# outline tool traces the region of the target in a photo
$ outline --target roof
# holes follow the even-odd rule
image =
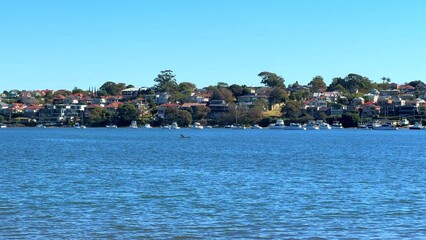
[[[206,103],[185,103],[180,107],[187,108],[191,107],[196,106],[194,107],[202,106],[206,106]]]
[[[124,103],[120,102],[114,102],[106,106],[104,107],[106,108],[117,108]]]

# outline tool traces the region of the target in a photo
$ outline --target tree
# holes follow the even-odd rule
[[[165,118],[165,122],[171,124],[169,123],[175,122],[180,126],[187,126],[191,124],[192,122],[192,117],[190,113],[189,112],[185,110],[181,110],[173,108],[168,108],[166,109]]]
[[[214,87],[213,92],[211,99],[214,100],[224,100],[227,102],[234,102],[235,100],[235,98],[232,92],[226,88],[215,88]]]
[[[285,117],[291,118],[294,119],[299,117],[301,113],[300,109],[301,105],[301,103],[297,101],[294,101],[290,100],[282,107],[281,111]]]
[[[103,95],[103,94],[110,95],[120,95],[122,90],[124,90],[126,87],[127,86],[123,83],[117,83],[119,84],[109,81],[107,82],[106,82],[101,86],[99,90],[101,91],[100,94]]]
[[[106,122],[106,118],[107,112],[103,107],[95,107],[91,112],[88,118],[87,124],[91,126],[105,126]]]
[[[321,92],[325,91],[327,87],[325,83],[323,78],[320,76],[315,76],[308,85],[311,89],[312,92]]]
[[[139,113],[137,109],[134,105],[130,104],[122,104],[117,108],[118,124],[122,126],[129,125],[133,120],[137,120],[139,116]]]
[[[288,100],[288,96],[287,92],[284,89],[276,87],[274,88],[273,88],[269,95],[269,99],[272,104],[278,103],[282,103],[287,101]]]
[[[80,93],[84,93],[84,91],[82,89],[75,87],[74,88],[72,91],[72,94]]]
[[[156,81],[156,85],[154,87],[156,91],[165,92],[172,94],[178,91],[178,85],[174,74],[172,70],[163,70],[157,76],[154,80],[155,83]]]
[[[277,74],[265,71],[258,74],[258,76],[262,78],[261,83],[264,84],[269,87],[273,88],[277,87],[278,88],[285,88],[285,81],[283,77],[277,75]]]

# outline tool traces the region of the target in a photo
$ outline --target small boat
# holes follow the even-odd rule
[[[117,128],[117,126],[115,125],[106,125],[106,128]]]
[[[37,124],[36,127],[39,128],[45,128],[47,127],[42,124]]]
[[[238,130],[243,130],[247,129],[247,127],[237,124],[234,125],[233,126],[232,124],[231,129]]]
[[[409,127],[410,130],[426,130],[425,126],[423,126],[421,122],[415,122],[415,123],[414,125]]]
[[[317,122],[317,124],[319,128],[319,130],[331,130],[331,128],[330,124],[327,123],[322,121],[318,121],[320,122]]]
[[[201,130],[205,128],[198,122],[194,122],[194,123],[191,127],[192,129]]]
[[[171,126],[170,125],[170,129],[180,129],[180,128],[176,122],[173,122]]]
[[[383,123],[374,127],[373,129],[376,130],[398,130],[398,127],[394,127],[391,123],[387,122],[385,123]]]
[[[334,121],[331,126],[331,129],[343,129],[343,128],[342,124],[338,121]]]
[[[0,123],[0,128],[7,128],[7,126],[6,125],[2,123],[1,125]]]
[[[76,122],[73,126],[74,128],[79,129],[81,128],[80,123]]]
[[[138,128],[137,123],[136,121],[132,121],[129,127],[133,129],[137,129]]]
[[[191,137],[183,134],[180,134],[181,139],[182,138],[186,138],[184,139],[189,138]]]
[[[403,126],[408,126],[409,125],[409,121],[405,118],[404,118],[400,121],[400,125]]]
[[[319,126],[318,126],[313,122],[308,122],[305,127],[307,131],[308,130],[319,130]]]
[[[306,130],[305,126],[304,128],[300,123],[290,123],[289,125],[284,127],[283,129],[286,130]]]
[[[149,124],[149,123],[145,123],[147,124],[143,124],[145,125],[141,128],[148,128],[146,129],[151,128],[153,127]]]
[[[269,127],[271,129],[284,129],[285,125],[284,126],[284,121],[282,119],[278,119],[276,123],[271,124]]]
[[[251,129],[264,129],[262,127],[257,124],[256,124],[252,126],[251,125]]]

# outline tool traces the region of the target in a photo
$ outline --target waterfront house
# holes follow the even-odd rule
[[[166,110],[169,108],[173,108],[177,109],[179,108],[179,104],[175,103],[163,103],[165,104],[161,104],[158,108],[157,116],[160,118],[165,118]]]

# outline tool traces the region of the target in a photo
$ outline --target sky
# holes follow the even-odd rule
[[[316,76],[321,75],[329,85],[334,77],[344,77],[351,73],[360,74],[375,82],[381,82],[382,77],[390,77],[392,82],[403,83],[415,80],[426,80],[426,1],[422,0],[0,0],[0,90],[72,89],[76,87],[84,90],[99,86],[108,81],[141,87],[153,87],[155,77],[163,70],[172,70],[176,76],[177,82],[193,82],[199,88],[223,82],[251,86],[261,86],[261,79],[257,75],[264,70],[283,76],[286,84],[298,83],[307,84]]]

